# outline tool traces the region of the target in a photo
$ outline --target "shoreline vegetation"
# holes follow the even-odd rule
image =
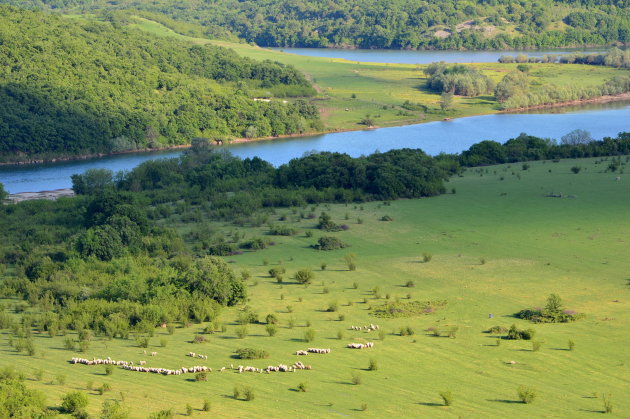
[[[107,153],[101,153],[62,157],[52,157],[48,159],[39,159],[22,161],[6,162],[1,162],[0,166],[34,165],[69,161],[93,159],[111,156],[138,153],[143,153],[165,151],[181,149],[189,149],[192,144],[182,144],[156,148],[150,148],[133,150],[129,150]],[[230,141],[226,144],[236,144],[277,140],[291,138],[298,138],[347,132],[366,131],[377,129],[411,125],[418,125],[431,122],[436,122],[436,120],[427,120],[422,122],[415,122],[411,124],[405,124],[367,127],[329,130],[324,131],[255,138],[237,138]],[[517,113],[532,110],[577,106],[596,103],[604,103],[630,100],[630,91],[615,95],[606,95],[594,98],[575,100],[550,104],[540,105],[523,108],[495,110],[497,114],[506,113]],[[490,113],[480,113],[457,117],[445,118],[442,120],[449,121],[456,119],[484,115]],[[215,142],[210,144],[213,147],[219,147],[223,145]],[[27,193],[42,193],[48,191],[40,191],[38,192],[24,192]]]

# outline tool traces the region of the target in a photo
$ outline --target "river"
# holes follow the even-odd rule
[[[353,49],[309,48],[271,48],[276,50],[294,54],[307,56],[345,59],[350,61],[384,63],[417,64],[427,64],[433,62],[443,61],[451,63],[471,63],[496,62],[503,55],[517,56],[519,54],[524,54],[533,57],[541,57],[546,54],[555,55],[563,55],[571,53],[600,53],[606,50],[601,48],[566,49],[510,51],[429,51],[425,50],[417,51],[413,50]]]
[[[398,148],[420,148],[432,155],[442,153],[458,153],[483,140],[494,140],[503,142],[524,132],[540,137],[558,139],[563,135],[577,128],[588,130],[596,140],[606,136],[613,137],[623,131],[630,131],[630,102],[612,102],[601,104],[592,104],[581,107],[546,109],[517,114],[494,114],[397,127],[327,134],[307,137],[245,143],[221,146],[241,158],[258,156],[277,166],[311,151],[338,151],[354,156]],[[70,175],[94,168],[107,168],[113,171],[130,170],[146,160],[177,157],[183,150],[173,150],[160,152],[131,153],[100,158],[55,163],[0,167],[0,181],[10,193],[29,192],[67,188],[71,187]]]

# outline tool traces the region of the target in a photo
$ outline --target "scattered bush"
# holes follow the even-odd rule
[[[443,391],[439,393],[439,394],[443,401],[445,406],[451,406],[453,402],[453,396],[451,391]]]
[[[278,324],[278,319],[276,315],[274,314],[268,314],[265,319],[266,323],[269,324],[274,324],[272,325]]]
[[[613,413],[613,409],[612,394],[602,394],[602,400],[605,414],[606,413]]]
[[[393,218],[392,217],[388,215],[385,215],[380,218],[381,221],[389,222],[387,221],[393,221]]]
[[[519,330],[514,323],[508,331],[508,335],[504,338],[511,340],[531,340],[535,336],[535,332],[533,329]]]
[[[277,326],[274,324],[267,324],[265,328],[266,331],[270,337],[272,337],[276,335],[277,331]]]
[[[432,254],[427,252],[424,252],[422,255],[422,259],[424,263],[427,263],[431,261],[432,259]]]
[[[578,174],[581,170],[581,167],[579,166],[573,166],[572,168],[571,166],[571,170],[574,174]]]
[[[201,335],[196,335],[193,340],[192,343],[195,344],[199,344],[204,343],[207,341],[205,336]]]
[[[108,376],[113,374],[114,370],[114,366],[112,365],[106,365],[105,368],[105,374]]]
[[[556,294],[550,294],[548,298],[544,309],[535,308],[522,310],[516,314],[516,317],[532,321],[538,323],[563,323],[575,321],[585,317],[583,313],[577,313],[571,310],[564,309],[561,298]]]
[[[268,352],[264,350],[260,349],[250,348],[239,348],[235,352],[240,359],[261,359],[268,358],[269,356]]]
[[[207,381],[207,373],[205,372],[199,372],[195,374],[195,381],[199,382],[203,381]]]
[[[542,345],[540,341],[532,341],[532,350],[533,352],[537,352],[541,349],[541,345]]]
[[[330,302],[327,309],[325,310],[328,312],[337,312],[339,308],[339,306],[338,302],[334,301],[335,302]]]
[[[186,407],[186,416],[192,416],[193,414],[193,407],[189,404],[187,404]]]
[[[202,409],[201,410],[205,412],[209,412],[211,409],[211,401],[207,399],[205,399],[203,403]]]
[[[314,330],[309,328],[309,329],[306,330],[304,334],[304,341],[307,342],[312,342],[315,338],[315,332]]]
[[[575,344],[573,340],[569,339],[568,342],[568,349],[569,351],[573,351],[575,347]]]
[[[494,334],[494,335],[507,333],[509,329],[502,326],[498,326],[498,325],[492,327],[486,331],[484,332],[487,333]]]
[[[81,411],[87,407],[89,401],[86,394],[78,391],[70,392],[63,396],[61,407],[62,411],[72,414],[77,413]]]
[[[411,280],[410,280],[406,282],[405,286],[409,288],[414,287],[415,287],[415,282]]]
[[[244,398],[244,400],[249,401],[251,401],[255,399],[255,394],[253,388],[249,387],[245,387],[243,390]]]
[[[533,402],[537,396],[537,391],[533,387],[523,386],[519,386],[517,390],[518,397],[521,402],[527,404],[529,404]]]
[[[356,372],[353,372],[351,378],[352,384],[356,385],[360,385],[362,382],[362,378],[360,374]]]
[[[303,284],[310,284],[314,278],[314,273],[309,269],[301,269],[295,273],[294,278],[298,283]]]
[[[298,384],[297,388],[299,392],[306,392],[307,390],[307,384],[304,382],[302,382]]]
[[[341,249],[349,246],[336,237],[330,236],[323,236],[318,239],[318,243],[312,246],[316,249],[319,250],[327,251]]]
[[[374,371],[378,370],[378,364],[376,359],[372,358],[369,361],[368,370],[370,371]]]
[[[401,327],[399,332],[400,336],[410,336],[415,334],[415,333],[414,329],[409,326],[405,326],[407,327]]]

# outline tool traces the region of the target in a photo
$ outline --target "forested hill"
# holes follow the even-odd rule
[[[630,42],[630,16],[627,0],[541,0],[537,1],[483,0],[456,1],[452,0],[247,0],[157,0],[149,2],[142,0],[121,0],[114,2],[103,0],[0,0],[26,7],[35,7],[79,13],[98,10],[133,9],[167,16],[180,22],[180,28],[188,28],[182,22],[199,24],[205,27],[205,37],[225,36],[227,31],[243,39],[264,46],[391,48],[482,49],[522,48],[597,45]]]
[[[320,124],[317,109],[311,104],[294,98],[316,94],[309,82],[295,69],[276,62],[260,62],[240,57],[231,50],[218,47],[197,45],[154,36],[112,23],[67,18],[0,5],[0,160],[6,161],[120,151],[187,143],[196,137],[215,139],[280,135],[309,131]],[[288,98],[265,102],[252,100],[259,95]]]

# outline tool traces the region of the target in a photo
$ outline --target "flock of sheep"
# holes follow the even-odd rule
[[[133,362],[123,361],[115,361],[109,357],[105,359],[100,359],[94,358],[90,360],[83,358],[73,357],[70,362],[73,364],[94,365],[119,365],[123,366],[128,365],[133,365]]]
[[[351,326],[350,329],[353,330],[359,331],[364,330],[368,332],[374,331],[379,329],[379,325],[369,324],[371,325],[363,326]]]
[[[308,353],[327,354],[331,352],[330,348],[323,349],[325,348],[309,348],[306,350],[300,350],[296,351],[295,355],[308,355]]]
[[[212,372],[211,368],[204,366],[194,366],[189,368],[183,367],[179,369],[175,370],[153,367],[149,367],[135,366],[127,364],[123,364],[122,368],[126,370],[140,372],[155,373],[165,375],[179,375],[187,373]]]
[[[368,342],[364,344],[362,343],[351,343],[347,344],[347,348],[356,349],[372,348],[374,345],[374,343],[372,342]]]
[[[294,372],[297,370],[310,370],[313,368],[309,365],[306,365],[299,361],[296,361],[292,366],[288,366],[283,364],[279,364],[278,366],[271,366],[271,365],[266,368],[259,368],[248,366],[239,366],[238,369],[239,373],[246,372],[254,372],[260,373],[264,372],[268,373],[275,372]]]
[[[208,356],[207,355],[197,354],[193,352],[189,352],[187,356],[191,357],[196,358],[207,360],[208,358]]]

